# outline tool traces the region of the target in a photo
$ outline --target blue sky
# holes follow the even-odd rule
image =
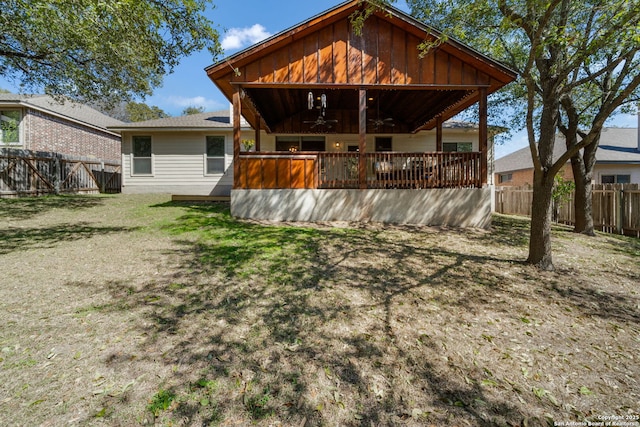
[[[341,3],[344,0],[279,0],[275,2],[260,0],[214,0],[215,7],[206,14],[218,27],[226,56],[234,53],[269,36],[280,32]],[[153,95],[143,101],[150,105],[156,105],[171,115],[180,115],[183,109],[190,106],[203,106],[208,112],[228,108],[228,102],[206,75],[204,68],[215,62],[209,53],[204,51],[183,59],[180,65],[175,69],[173,74],[166,76],[162,87],[156,89]],[[497,158],[527,145],[526,133],[518,132],[508,141],[496,148]],[[619,116],[609,124],[628,128],[637,126],[637,118],[633,116]],[[0,78],[0,87],[16,92],[20,89]],[[408,13],[408,8],[404,0],[397,0],[395,6]]]

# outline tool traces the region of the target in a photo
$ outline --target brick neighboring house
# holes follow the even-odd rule
[[[640,183],[640,131],[635,128],[621,128],[611,127],[603,129],[599,147],[596,153],[596,162],[593,179],[593,184],[628,183]],[[524,148],[496,160],[495,165],[495,186],[531,186],[533,182],[533,164],[529,147]],[[558,134],[554,147],[554,160],[558,159],[566,150],[565,138]],[[574,180],[570,162],[566,163],[561,172],[564,180]]]
[[[121,138],[118,133],[107,129],[107,126],[119,126],[122,122],[108,116],[88,106],[69,101],[62,104],[45,95],[27,95],[0,93],[0,148],[21,149],[34,151],[53,152],[77,158],[85,158],[117,163],[121,163]]]

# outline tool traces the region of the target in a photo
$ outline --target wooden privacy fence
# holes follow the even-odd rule
[[[598,230],[605,232],[629,235],[640,237],[640,186],[636,184],[594,184],[592,191],[592,208],[594,227]],[[495,194],[495,210],[499,213],[531,216],[533,190],[528,187],[497,187]],[[564,201],[554,204],[554,221],[561,223],[573,225],[575,222],[574,195],[573,193]]]
[[[53,153],[36,153],[24,150],[0,150],[0,197],[32,196],[50,194],[77,193],[116,193],[121,191],[121,165],[118,163],[102,162],[98,160],[80,159],[75,159]]]

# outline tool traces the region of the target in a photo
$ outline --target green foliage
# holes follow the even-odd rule
[[[150,402],[147,406],[147,410],[151,412],[156,416],[157,416],[163,411],[167,410],[172,404],[176,398],[176,394],[171,391],[161,389],[154,395]]]
[[[156,106],[149,106],[143,103],[130,102],[126,104],[125,108],[127,115],[128,121],[135,122],[164,118],[169,117],[169,114],[165,113],[163,110]]]
[[[266,418],[274,414],[274,410],[268,406],[270,399],[270,390],[266,387],[261,394],[255,395],[248,398],[246,402],[246,408],[250,414],[253,419],[257,420]]]
[[[365,23],[369,16],[370,16],[377,11],[379,11],[385,6],[395,3],[396,0],[369,0],[366,4],[364,8],[356,11],[350,16],[350,19],[355,35],[360,36],[362,35],[362,30]]]
[[[107,1],[81,0],[52,2],[43,0],[7,0],[3,2],[0,25],[0,76],[19,81],[25,91],[42,92],[59,97],[66,96],[85,101],[100,101],[112,104],[118,101],[151,94],[153,89],[161,84],[164,75],[171,72],[184,56],[207,48],[215,58],[220,51],[217,32],[203,13],[210,4],[209,0],[133,0]]]
[[[198,114],[205,112],[205,108],[201,106],[200,107],[192,106],[188,106],[190,107],[186,107],[182,112],[182,115],[185,116],[189,115]]]
[[[565,180],[562,175],[562,173],[560,173],[554,177],[554,184],[552,196],[553,199],[557,204],[566,202],[570,200],[572,195],[575,190],[575,185],[574,181],[570,180]]]

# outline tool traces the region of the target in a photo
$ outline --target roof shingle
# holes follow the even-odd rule
[[[601,135],[600,144],[596,154],[596,163],[633,163],[640,164],[640,154],[638,138],[638,129],[634,128],[621,128],[612,127],[608,128],[604,128]],[[502,173],[529,169],[533,168],[533,162],[531,156],[529,147],[527,146],[495,161],[495,173]],[[554,147],[554,161],[566,152],[565,138],[561,135],[557,135]]]

